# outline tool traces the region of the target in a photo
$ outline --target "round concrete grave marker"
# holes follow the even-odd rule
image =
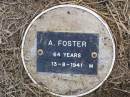
[[[108,78],[112,70],[115,58],[115,46],[111,31],[105,21],[101,17],[91,10],[80,6],[74,5],[61,5],[50,8],[44,11],[34,18],[26,30],[25,34],[23,38],[21,53],[23,63],[26,70],[29,76],[35,84],[37,84],[41,87],[45,86],[51,94],[58,96],[81,96],[92,92],[102,85],[104,81]]]

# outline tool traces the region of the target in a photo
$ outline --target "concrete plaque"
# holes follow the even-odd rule
[[[23,64],[29,76],[35,84],[37,84],[41,87],[45,86],[51,94],[58,96],[81,96],[92,92],[102,85],[105,80],[107,79],[111,72],[114,64],[115,56],[115,46],[112,34],[107,24],[101,17],[91,10],[87,8],[75,5],[60,5],[48,9],[42,12],[34,18],[27,28],[23,38],[21,53]]]

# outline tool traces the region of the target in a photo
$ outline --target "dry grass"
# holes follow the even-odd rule
[[[33,83],[29,78],[26,73],[23,67],[20,55],[20,51],[22,39],[25,30],[27,26],[33,18],[43,10],[55,5],[62,4],[76,4],[91,8],[99,14],[106,20],[110,27],[115,38],[116,44],[116,61],[112,72],[110,76],[106,82],[97,90],[89,95],[83,96],[86,97],[130,97],[130,23],[129,19],[128,14],[130,15],[130,1],[126,0],[0,0],[0,97],[55,97],[50,95],[44,89],[40,89],[36,86]]]

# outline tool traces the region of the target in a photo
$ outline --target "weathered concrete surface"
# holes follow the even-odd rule
[[[28,30],[25,38],[25,42],[23,42],[23,56],[24,65],[25,65],[28,72],[32,78],[34,82],[44,84],[51,92],[62,95],[77,95],[89,92],[93,89],[101,84],[111,71],[113,65],[114,51],[114,47],[112,39],[108,30],[99,19],[90,13],[84,10],[79,9],[79,8],[68,7],[64,8],[63,7],[59,8],[53,9],[43,14],[35,21],[33,23]],[[65,74],[45,73],[40,73],[36,72],[36,59],[37,55],[36,46],[36,35],[37,31],[47,32],[51,31],[52,32],[66,32],[85,33],[98,33],[99,35],[99,52],[98,59],[99,57],[98,68],[98,74],[96,75],[89,75]]]

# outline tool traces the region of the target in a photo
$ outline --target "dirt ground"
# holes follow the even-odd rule
[[[91,8],[97,13],[103,17],[106,20],[110,27],[114,36],[116,44],[116,59],[113,70],[111,74],[104,84],[98,89],[92,93],[88,95],[84,96],[85,97],[130,97],[130,1],[128,0],[0,0],[0,97],[56,97],[47,93],[47,90],[39,88],[31,81],[24,69],[21,58],[21,45],[23,36],[26,28],[33,18],[42,11],[55,5],[64,4],[75,4]]]

